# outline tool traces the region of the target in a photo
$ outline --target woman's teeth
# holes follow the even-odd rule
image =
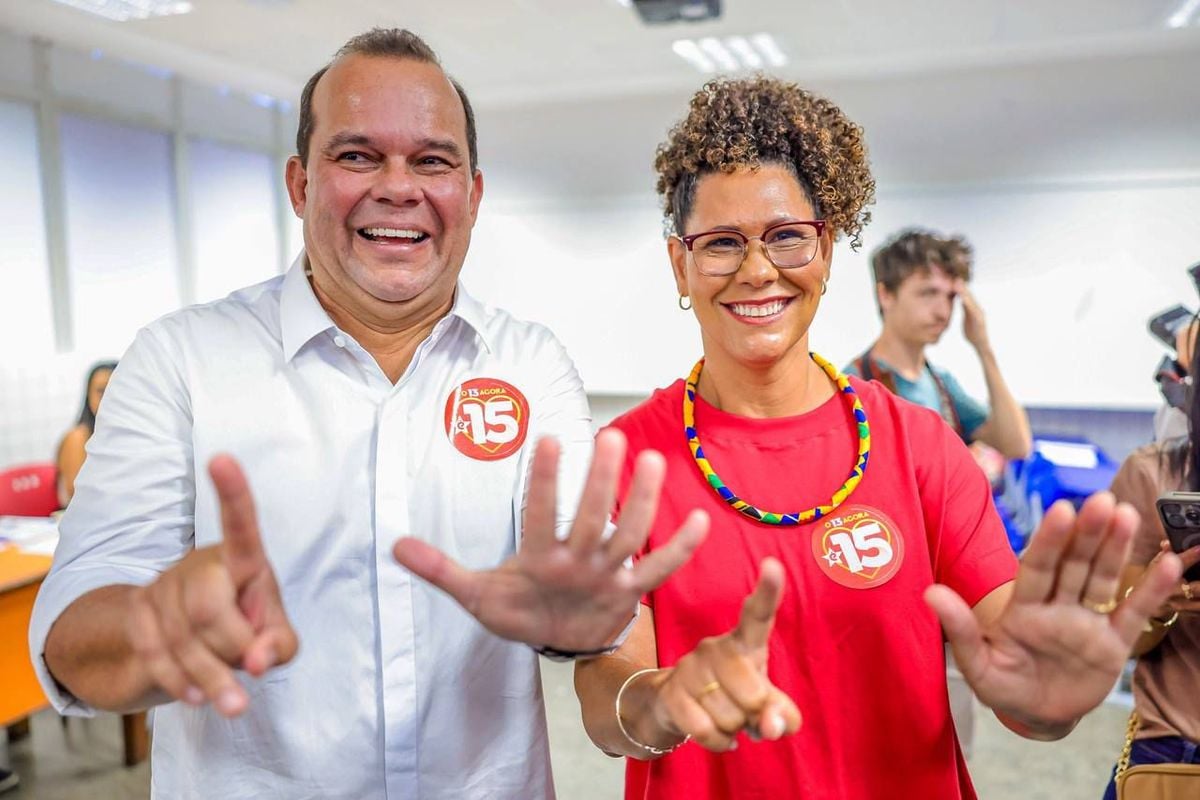
[[[778,313],[783,310],[788,301],[785,300],[778,300],[763,304],[740,304],[736,303],[728,305],[735,315],[748,317],[763,317],[772,315]]]

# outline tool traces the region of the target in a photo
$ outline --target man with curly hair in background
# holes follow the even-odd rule
[[[856,245],[874,192],[862,131],[832,103],[786,82],[762,77],[710,82],[694,96],[688,117],[673,129],[657,154],[658,189],[672,234],[666,245],[682,308],[691,310],[699,325],[704,355],[689,374],[612,423],[629,438],[624,477],[629,481],[638,452],[659,451],[671,478],[641,557],[651,556],[683,518],[707,510],[714,531],[671,579],[643,597],[644,608],[626,642],[612,654],[576,664],[576,683],[586,730],[603,752],[628,757],[626,798],[970,798],[975,796],[951,722],[944,672],[944,634],[969,685],[1007,727],[1030,739],[1058,739],[1108,694],[1148,616],[1177,584],[1180,562],[1169,553],[1125,600],[1114,599],[1138,515],[1105,493],[1076,512],[1068,503],[1052,506],[1019,568],[992,505],[989,487],[965,447],[937,414],[899,399],[879,384],[847,377],[809,348],[809,332],[829,277],[835,239],[844,234]],[[620,518],[646,511],[623,506]]]
[[[883,329],[879,338],[846,369],[846,373],[878,381],[908,401],[936,410],[965,442],[980,442],[998,450],[1005,458],[1024,458],[1032,448],[1028,417],[1007,387],[988,337],[984,313],[968,288],[972,267],[972,249],[963,237],[943,237],[929,231],[910,229],[901,232],[873,253],[871,260]],[[956,299],[963,309],[963,334],[978,355],[988,389],[987,408],[967,394],[949,371],[931,365],[924,355],[927,347],[937,343],[948,327]]]

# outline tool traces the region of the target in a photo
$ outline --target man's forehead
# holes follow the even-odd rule
[[[426,99],[442,102],[459,114],[463,114],[462,103],[451,81],[439,65],[412,58],[392,56],[370,56],[358,54],[349,54],[334,61],[317,85],[314,95],[314,105],[336,107],[343,103],[351,108],[365,106],[375,97],[402,94],[425,95]]]
[[[916,268],[903,282],[906,283],[926,285],[935,284],[945,284],[949,286],[955,282],[952,275],[936,263]]]

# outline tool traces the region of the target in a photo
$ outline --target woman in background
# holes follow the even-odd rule
[[[100,362],[92,367],[87,378],[82,406],[77,423],[63,438],[59,445],[56,458],[58,469],[58,494],[60,507],[65,508],[73,496],[75,480],[86,458],[86,443],[94,431],[96,418],[102,398],[111,375],[117,366],[117,362]]]
[[[1165,763],[1200,764],[1200,699],[1195,691],[1200,684],[1200,581],[1183,581],[1150,620],[1132,651],[1137,660],[1132,682],[1135,716],[1131,719],[1128,766]],[[1178,490],[1200,493],[1200,406],[1193,395],[1187,409],[1185,436],[1142,447],[1124,461],[1110,488],[1116,497],[1133,505],[1142,515],[1122,584],[1134,587],[1149,566],[1170,546],[1156,508],[1156,499],[1164,492]],[[1194,332],[1189,342],[1179,344],[1179,360],[1194,375],[1200,374],[1200,350],[1193,348]],[[1200,562],[1200,547],[1193,547],[1180,555],[1185,570]],[[1115,772],[1103,797],[1112,800],[1116,797]]]

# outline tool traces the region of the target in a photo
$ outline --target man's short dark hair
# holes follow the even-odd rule
[[[351,55],[405,59],[441,66],[439,58],[430,46],[417,35],[405,29],[375,28],[367,32],[353,37],[336,52],[333,59],[310,77],[301,94],[296,142],[297,151],[301,164],[307,166],[310,142],[315,123],[312,107],[312,97],[319,80],[338,59]],[[465,91],[458,81],[449,77],[464,107],[470,167],[473,175],[478,165],[475,118],[471,104]]]
[[[946,272],[950,277],[967,281],[971,278],[972,248],[964,238],[959,236],[944,237],[931,231],[919,229],[907,229],[899,233],[872,254],[871,263],[876,283],[882,284],[890,293],[895,294],[903,282],[912,274],[936,268]]]

